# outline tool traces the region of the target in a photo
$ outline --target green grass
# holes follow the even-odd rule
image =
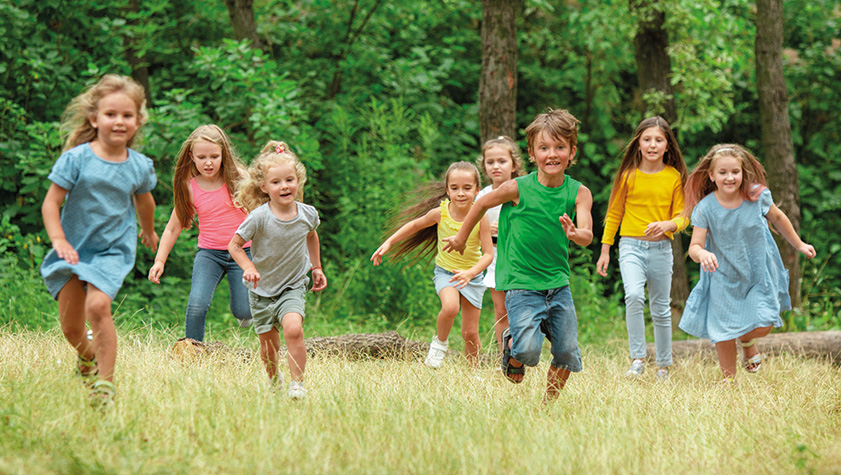
[[[448,358],[442,370],[430,370],[417,361],[353,361],[338,357],[312,357],[307,366],[308,399],[296,403],[270,389],[260,360],[215,358],[185,363],[170,357],[167,351],[178,334],[148,329],[121,330],[117,372],[118,400],[114,411],[103,414],[87,406],[87,391],[71,372],[75,355],[58,331],[37,332],[0,327],[0,473],[267,473],[434,473],[779,473],[838,472],[841,464],[841,376],[838,368],[824,362],[785,356],[768,359],[758,375],[741,374],[734,388],[719,385],[720,374],[715,361],[706,358],[678,361],[669,382],[658,384],[649,370],[639,382],[622,379],[626,364],[624,342],[582,346],[585,371],[572,375],[559,401],[547,406],[541,402],[547,364],[529,370],[522,386],[508,384],[491,366],[472,371],[457,354]],[[256,350],[257,342],[252,332],[230,333],[225,340],[229,347]]]

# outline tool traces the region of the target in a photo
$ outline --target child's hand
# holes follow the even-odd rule
[[[160,284],[160,277],[163,273],[165,264],[161,262],[156,261],[155,263],[149,271],[148,276],[148,280],[156,284]]]
[[[816,256],[816,252],[814,248],[811,244],[806,243],[802,243],[797,249],[807,257],[807,258],[811,259],[815,257]]]
[[[577,229],[575,225],[569,216],[565,212],[564,215],[559,218],[559,220],[565,232],[568,239],[572,241],[577,234]]]
[[[456,274],[448,282],[458,282],[454,287],[457,289],[461,289],[465,287],[476,275],[468,270],[464,270],[460,271],[457,270],[453,272]]]
[[[253,283],[253,288],[256,289],[259,282],[261,278],[260,273],[256,269],[252,268],[243,272],[243,282]]]
[[[718,267],[717,259],[715,255],[711,252],[707,251],[703,251],[704,253],[701,257],[699,261],[701,265],[703,270],[709,272],[714,272]]]
[[[383,243],[375,252],[370,259],[372,261],[374,266],[379,266],[382,262],[382,257],[387,253],[391,246],[387,243]]]
[[[462,242],[457,240],[457,234],[456,236],[446,237],[441,240],[446,243],[442,250],[444,252],[449,252],[456,251],[463,255],[466,246],[466,242]]]
[[[657,238],[665,236],[666,232],[673,232],[677,227],[675,223],[671,221],[662,221],[658,222],[650,222],[644,232],[645,236],[653,238]]]
[[[323,269],[312,269],[313,286],[311,290],[315,292],[323,290],[327,285],[327,280],[322,270]]]
[[[159,240],[157,233],[153,230],[147,234],[145,231],[141,231],[140,235],[142,244],[147,247],[151,249],[152,252],[156,252]]]
[[[79,262],[78,254],[71,244],[65,239],[58,239],[53,242],[53,248],[56,252],[59,258],[64,260],[68,262],[69,264],[74,265]]]
[[[609,264],[609,253],[602,253],[599,258],[597,262],[597,273],[605,278],[607,275],[607,271]]]

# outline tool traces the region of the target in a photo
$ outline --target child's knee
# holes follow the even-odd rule
[[[290,341],[303,340],[303,316],[297,313],[287,313],[282,318],[281,323],[284,339],[288,342]]]
[[[626,306],[640,306],[644,305],[645,299],[644,288],[636,289],[629,289],[625,288],[625,302]]]
[[[103,294],[101,295],[95,294],[93,295],[89,295],[85,302],[85,307],[86,317],[93,322],[98,322],[104,319],[111,319],[111,300]]]
[[[527,366],[535,366],[539,363],[542,349],[542,340],[540,345],[532,341],[524,341],[520,342],[514,341],[512,349],[512,357]]]
[[[479,334],[478,330],[474,329],[462,329],[461,333],[462,337],[465,342],[478,343],[479,341]]]
[[[652,312],[651,317],[652,315],[652,321],[655,326],[664,327],[671,327],[671,312],[669,308],[666,312],[654,314],[656,313]]]
[[[61,329],[63,334],[67,340],[72,342],[79,341],[83,338],[87,338],[87,330],[84,324],[80,325],[75,323],[76,322],[71,323],[66,321],[61,321]]]

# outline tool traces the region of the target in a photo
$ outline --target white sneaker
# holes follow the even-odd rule
[[[252,319],[248,318],[250,319],[242,319],[244,320],[237,319],[240,328],[246,328],[250,327],[251,323],[252,323]]]
[[[300,399],[304,399],[307,395],[308,391],[304,387],[302,382],[296,381],[291,381],[289,387],[288,393],[290,398],[296,400]]]
[[[643,374],[645,367],[645,362],[641,359],[635,359],[632,363],[631,368],[626,372],[626,377],[634,379],[639,377]]]
[[[434,368],[438,368],[442,366],[443,360],[445,355],[448,350],[448,341],[441,341],[436,337],[431,341],[429,352],[424,362],[429,367]]]
[[[657,370],[656,375],[656,380],[659,382],[665,382],[669,377],[669,372],[667,368],[663,367],[662,367]]]

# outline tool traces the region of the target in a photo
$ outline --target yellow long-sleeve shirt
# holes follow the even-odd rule
[[[662,171],[652,174],[647,174],[637,170],[629,172],[625,180],[626,186],[617,191],[613,201],[607,212],[602,240],[603,244],[613,245],[617,227],[620,231],[620,236],[636,237],[645,235],[645,230],[649,223],[670,220],[676,223],[678,232],[686,228],[689,219],[678,217],[684,208],[684,196],[680,174],[674,167],[666,166]],[[672,239],[673,233],[667,232],[666,236]]]

